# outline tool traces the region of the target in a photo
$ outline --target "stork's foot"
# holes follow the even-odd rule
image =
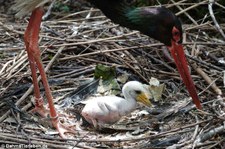
[[[64,135],[67,133],[70,133],[75,134],[75,130],[70,127],[72,126],[68,126],[65,124],[63,124],[60,122],[58,117],[54,118],[52,118],[52,123],[53,127],[55,127],[59,133],[59,135],[63,138],[68,138]]]
[[[34,106],[36,107],[29,111],[29,112],[33,113],[37,113],[38,114],[44,118],[47,118],[49,114],[49,110],[47,110],[44,106],[38,107],[40,106]]]
[[[58,116],[54,118],[50,118],[52,120],[50,125],[50,123],[48,123],[46,124],[50,126],[52,127],[58,131],[60,136],[65,139],[67,138],[65,134],[68,133],[75,134],[75,130],[71,128],[74,126],[72,125],[73,126],[69,126],[60,122]],[[36,107],[29,112],[35,113],[39,113],[38,114],[45,118],[48,118],[49,121],[49,119],[50,111],[48,110],[43,106],[34,106]],[[65,117],[65,115],[63,114],[59,114],[60,117]],[[43,123],[45,124],[47,123]]]
[[[28,112],[32,113],[36,113],[45,118],[47,118],[50,112],[50,111],[45,108],[43,102],[43,98],[42,97],[40,98],[35,98],[35,108],[34,108]]]

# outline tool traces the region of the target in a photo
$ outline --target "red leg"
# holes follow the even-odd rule
[[[36,66],[34,56],[33,56],[34,54],[32,50],[33,44],[32,46],[33,42],[37,42],[39,41],[33,41],[32,43],[32,39],[31,41],[33,35],[32,31],[33,31],[32,27],[34,26],[36,27],[39,25],[37,24],[35,25],[34,17],[32,17],[33,15],[32,13],[32,15],[27,28],[25,32],[24,38],[27,52],[28,56],[28,58],[31,70],[32,77],[34,88],[35,107],[33,110],[30,111],[35,112],[39,114],[43,117],[47,117],[48,113],[48,110],[44,107],[43,103],[43,99],[40,93],[40,89],[38,83],[37,76],[36,71],[37,73]],[[39,29],[40,29],[40,27],[36,28]],[[37,54],[39,54],[40,52]]]
[[[34,94],[36,102],[35,109],[32,111],[35,111],[42,115],[42,116],[46,115],[47,111],[44,107],[43,104],[43,100],[40,94],[40,90],[38,84],[36,70],[36,64],[40,73],[43,85],[45,89],[46,97],[48,101],[50,112],[50,116],[52,119],[53,128],[54,126],[59,132],[61,137],[65,138],[64,132],[73,132],[69,129],[68,129],[59,122],[59,120],[54,104],[52,96],[44,69],[41,59],[41,56],[38,44],[39,37],[38,37],[40,29],[40,25],[43,14],[43,10],[41,7],[37,7],[32,13],[27,29],[25,33],[25,40],[26,48],[31,69],[33,82],[34,86]]]
[[[40,114],[43,117],[47,117],[49,113],[49,111],[44,107],[43,102],[44,104],[43,100],[42,96],[41,96],[39,87],[37,78],[36,69],[34,58],[32,56],[30,52],[28,52],[28,58],[31,70],[33,83],[34,87],[34,92],[35,104],[35,108],[31,110],[31,112]],[[26,41],[25,43],[27,43]]]

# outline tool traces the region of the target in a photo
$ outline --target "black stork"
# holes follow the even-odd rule
[[[144,34],[155,39],[160,41],[166,45],[170,51],[173,57],[179,72],[197,108],[202,109],[201,105],[195,86],[188,70],[187,62],[185,56],[182,44],[182,30],[181,23],[177,17],[173,13],[167,9],[163,7],[136,7],[131,4],[132,0],[87,0],[92,3],[98,8],[109,18],[114,22],[134,30],[138,30]],[[38,83],[36,66],[39,71],[43,85],[45,90],[45,94],[49,105],[49,111],[53,126],[57,129],[61,137],[65,137],[64,132],[70,132],[71,130],[62,124],[60,123],[57,112],[54,105],[52,96],[42,62],[38,42],[39,37],[40,25],[42,19],[43,13],[43,5],[51,1],[52,0],[15,0],[15,4],[12,8],[17,11],[17,16],[21,17],[31,12],[32,13],[26,30],[24,35],[24,39],[32,76],[34,88],[34,95],[36,103],[33,110],[43,116],[47,116],[45,115],[48,114],[48,110],[43,106],[43,99],[40,93],[40,89]]]

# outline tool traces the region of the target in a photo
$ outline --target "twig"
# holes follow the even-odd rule
[[[196,143],[206,142],[204,141],[208,140],[216,135],[220,133],[224,133],[225,131],[225,126],[223,125],[215,128],[214,128],[207,132],[203,133],[196,139]]]
[[[57,0],[52,0],[52,1],[49,7],[48,8],[47,12],[46,12],[42,18],[44,20],[46,20],[51,13],[51,11],[56,1]]]
[[[222,95],[222,93],[221,89],[219,89],[215,83],[215,81],[212,81],[210,77],[199,67],[198,68],[196,64],[192,64],[192,66],[196,71],[196,73],[197,71],[199,75],[200,74],[205,80],[209,85],[215,92],[217,95]]]
[[[225,41],[225,35],[223,31],[220,27],[220,26],[217,21],[214,14],[212,7],[215,2],[214,0],[209,0],[208,7],[210,15],[215,25],[215,26],[220,33],[224,39]]]

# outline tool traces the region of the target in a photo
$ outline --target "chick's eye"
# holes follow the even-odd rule
[[[136,90],[135,93],[137,94],[141,94],[141,91],[140,90]]]

